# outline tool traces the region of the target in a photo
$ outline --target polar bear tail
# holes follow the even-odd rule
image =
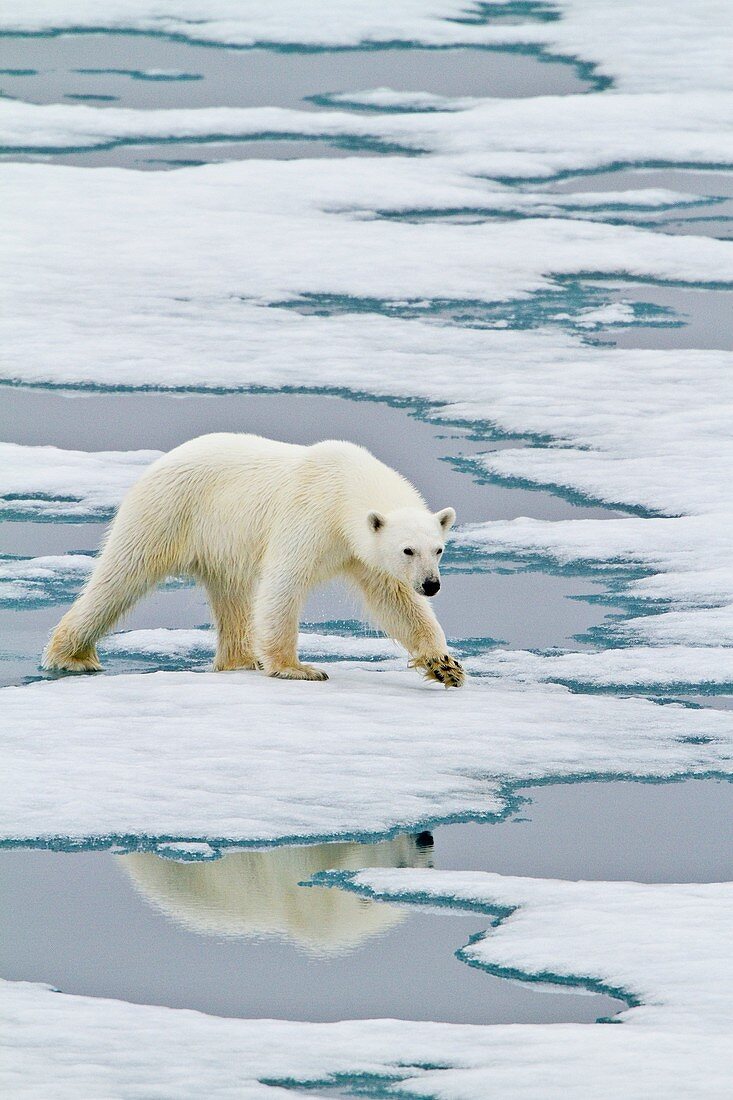
[[[117,620],[152,587],[170,573],[169,562],[159,553],[151,553],[150,541],[123,521],[121,513],[115,522],[93,573],[79,597],[52,632],[42,658],[42,668],[78,672],[100,671],[101,667],[96,648],[97,640],[110,630]]]

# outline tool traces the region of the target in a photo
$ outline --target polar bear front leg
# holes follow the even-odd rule
[[[447,687],[461,687],[465,681],[465,674],[461,664],[448,654],[445,635],[427,599],[402,582],[386,575],[378,575],[357,561],[350,569],[350,573],[361,589],[368,608],[379,626],[407,649],[412,658],[411,665],[424,671],[426,678],[440,683]]]
[[[310,583],[308,574],[293,568],[287,560],[275,559],[268,562],[261,576],[255,601],[254,620],[255,649],[257,658],[266,675],[283,679],[325,681],[329,677],[322,670],[299,661],[297,651],[298,633],[300,614]]]

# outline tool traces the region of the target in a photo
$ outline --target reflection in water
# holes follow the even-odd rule
[[[339,890],[301,886],[316,872],[333,869],[358,869],[364,867],[429,867],[433,840],[428,832],[412,836],[401,836],[377,844],[329,843],[306,846],[284,846],[271,849],[232,853],[214,861],[181,863],[146,852],[117,857],[140,893],[154,906],[186,928],[209,935],[236,937],[276,936],[292,942],[317,955],[342,954],[402,921],[404,912],[400,907],[386,905]]]

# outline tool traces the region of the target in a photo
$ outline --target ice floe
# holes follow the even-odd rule
[[[490,225],[420,224],[370,217],[395,180],[400,196],[420,189],[419,174],[373,161],[374,169],[355,157],[352,161],[239,162],[170,173],[85,172],[52,165],[6,164],[2,171],[3,220],[15,226],[17,237],[10,236],[3,260],[16,271],[11,303],[23,325],[30,291],[43,303],[51,329],[60,324],[59,307],[76,292],[86,318],[115,298],[118,316],[138,302],[143,318],[164,307],[175,313],[176,302],[256,301],[273,303],[319,293],[348,297],[500,301],[554,287],[556,278],[591,273],[657,281],[733,284],[733,250],[728,242],[695,236],[669,236],[633,227],[555,219],[509,220]],[[437,169],[424,172],[424,193],[433,199],[457,190],[444,188]],[[46,261],[51,239],[59,267]],[[85,216],[91,202],[95,208],[94,222]],[[441,268],[429,262],[438,252]],[[99,279],[102,256],[105,280]]]
[[[109,636],[100,643],[102,651],[114,655],[177,658],[189,658],[194,655],[213,656],[215,648],[215,632],[205,628],[185,629],[157,628],[122,632]],[[402,651],[396,642],[384,637],[335,633],[322,633],[306,630],[299,634],[299,650],[313,659],[350,657],[370,660],[394,657]]]
[[[0,606],[35,606],[67,600],[70,596],[74,596],[92,571],[95,557],[85,554],[42,555],[34,558],[0,558]]]
[[[575,694],[556,686],[506,685],[473,679],[463,691],[450,693],[424,683],[411,670],[393,671],[335,663],[328,684],[282,683],[256,673],[153,673],[40,682],[0,690],[5,752],[0,837],[18,840],[67,838],[116,842],[127,836],[133,848],[141,838],[259,841],[378,833],[454,815],[501,812],[510,786],[530,779],[628,774],[656,777],[729,771],[733,746],[733,715],[631,699]]]
[[[733,684],[733,650],[726,645],[659,645],[654,647],[627,645],[618,649],[606,649],[596,652],[538,653],[494,648],[489,641],[464,643],[459,638],[451,643],[472,673],[522,681],[566,683],[575,688],[696,688],[730,688]],[[175,659],[183,661],[214,656],[215,636],[211,629],[159,629],[123,631],[108,637],[100,644],[103,654],[130,658]],[[366,634],[320,633],[317,628],[300,632],[298,649],[309,659],[387,660],[396,658],[401,650],[391,639]],[[664,622],[672,616],[662,615],[614,624],[614,628],[631,636],[636,626],[652,622],[664,639]],[[686,615],[677,636],[683,636],[690,630]]]
[[[161,109],[101,108],[86,104],[33,104],[11,99],[0,100],[0,145],[4,151],[61,153],[124,144],[290,138],[323,139],[355,143],[395,152],[433,153],[421,170],[437,174],[442,157],[452,159],[452,169],[470,177],[480,175],[517,179],[550,177],[562,172],[597,169],[624,163],[665,163],[671,165],[729,165],[733,160],[733,136],[728,128],[733,96],[694,93],[634,96],[601,93],[586,97],[552,96],[513,100],[485,99],[459,110],[421,112],[392,110],[382,114],[335,110],[307,111],[274,107]],[[425,204],[418,189],[411,199],[417,210]]]
[[[605,688],[672,688],[687,687],[733,689],[733,650],[726,645],[715,646],[663,645],[653,647],[631,645],[618,649],[607,649],[596,652],[540,653],[496,649],[469,660],[467,664],[470,669],[495,676],[512,677],[523,681],[560,682],[582,690]],[[650,620],[658,625],[666,616],[658,616]],[[678,634],[689,638],[688,631],[684,627]]]
[[[467,526],[455,532],[454,540],[472,552],[478,552],[500,561],[507,557],[532,564],[549,563],[561,569],[621,573],[622,579],[615,584],[614,600],[628,600],[631,609],[641,604],[646,614],[605,625],[604,633],[630,640],[649,640],[656,644],[729,645],[733,636],[733,570],[729,567],[733,545],[733,515],[730,510],[707,514],[664,518],[589,520],[545,522],[526,518]],[[719,474],[719,494],[723,496],[726,471],[711,452],[710,482]],[[691,477],[690,488],[697,484]]]
[[[715,933],[733,901],[733,883],[679,884],[644,884],[632,882],[578,882],[509,877],[483,872],[438,871],[419,868],[381,868],[350,872],[324,872],[318,881],[341,883],[368,896],[462,905],[492,914],[500,920],[496,927],[461,950],[462,956],[471,963],[506,973],[540,979],[551,974],[561,982],[579,981],[625,993],[632,1006],[620,1017],[628,1026],[648,1027],[662,1018],[702,1029],[723,1025],[733,1009],[728,990],[733,976],[733,954],[717,945]],[[680,952],[683,944],[695,942],[696,950]]]
[[[0,443],[0,515],[15,518],[62,519],[73,518],[108,517],[119,504],[124,494],[148,465],[161,455],[158,451],[96,452],[64,450],[53,446],[30,447],[9,443]]]

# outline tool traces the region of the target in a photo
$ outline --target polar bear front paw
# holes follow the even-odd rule
[[[433,680],[442,684],[447,688],[454,687],[460,687],[464,684],[466,676],[461,664],[448,654],[444,654],[437,657],[426,657],[415,660],[414,666],[423,669],[426,680]]]
[[[273,677],[290,680],[327,681],[329,676],[322,670],[310,665],[298,663],[297,665],[278,668],[268,670],[267,674]]]

